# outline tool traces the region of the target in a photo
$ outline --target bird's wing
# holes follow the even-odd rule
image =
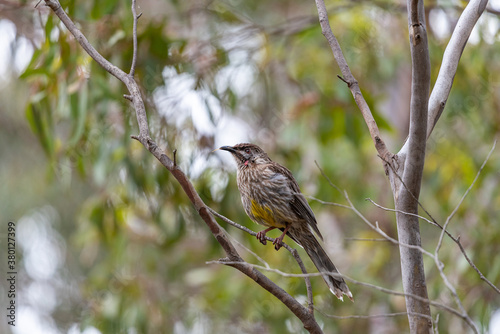
[[[299,186],[297,182],[290,171],[285,167],[273,162],[270,168],[276,173],[283,175],[287,178],[288,182],[288,187],[290,188],[293,195],[290,205],[293,212],[299,217],[307,221],[310,226],[319,237],[322,241],[323,238],[317,226],[317,222],[315,216],[306,199],[300,190]]]

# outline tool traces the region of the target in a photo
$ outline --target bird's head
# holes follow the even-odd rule
[[[238,164],[238,168],[245,168],[253,166],[251,165],[265,164],[271,162],[271,160],[265,152],[258,146],[253,144],[247,143],[243,143],[233,146],[223,146],[218,149],[223,150],[230,152]]]

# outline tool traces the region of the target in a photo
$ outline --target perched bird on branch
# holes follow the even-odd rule
[[[353,301],[353,296],[345,282],[334,265],[313,234],[312,229],[322,239],[314,214],[308,203],[300,190],[297,182],[290,171],[285,167],[271,160],[261,148],[253,144],[244,143],[233,146],[223,146],[219,149],[230,152],[238,164],[237,175],[237,182],[244,208],[247,214],[254,222],[268,227],[257,234],[257,238],[262,244],[266,244],[265,234],[274,229],[280,229],[283,233],[273,242],[276,250],[280,250],[285,235],[287,235],[304,249],[316,267],[322,275],[331,292],[336,295],[339,299],[343,300],[343,293]]]

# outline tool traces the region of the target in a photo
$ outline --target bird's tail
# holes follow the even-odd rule
[[[344,280],[330,259],[313,234],[308,228],[298,228],[292,225],[288,231],[289,236],[301,246],[302,246],[320,273],[330,273],[334,275],[323,274],[322,276],[332,293],[338,298],[343,301],[343,294],[347,295],[350,300],[353,301],[353,296]]]

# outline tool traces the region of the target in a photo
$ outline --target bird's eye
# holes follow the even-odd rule
[[[245,153],[250,154],[250,150],[251,149],[247,148],[245,149]]]

